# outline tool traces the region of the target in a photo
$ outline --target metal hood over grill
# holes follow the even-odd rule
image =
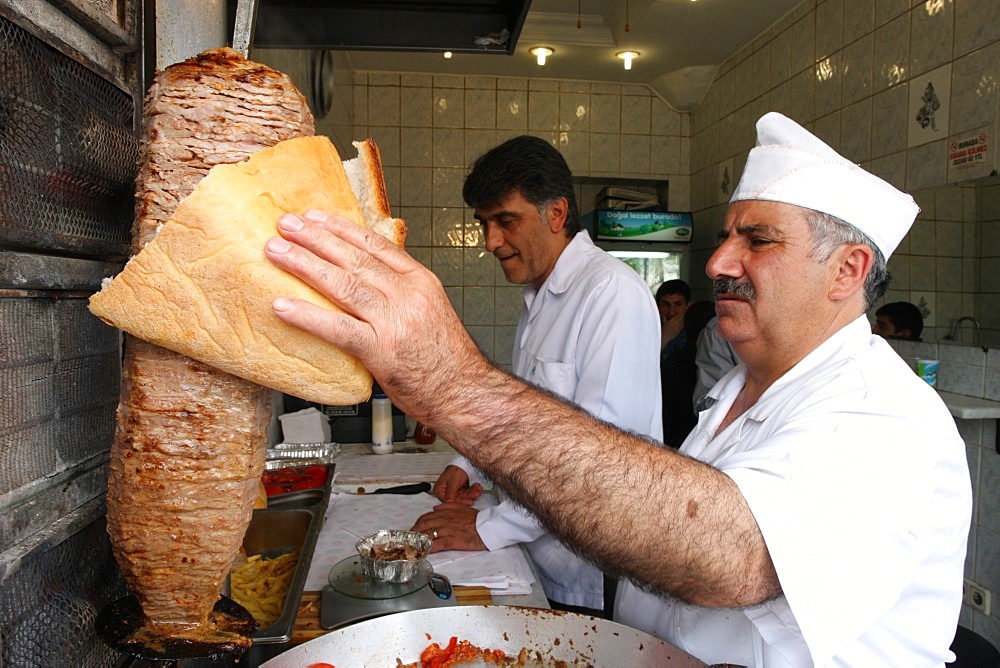
[[[530,0],[258,0],[257,18],[253,38],[253,46],[263,48],[399,51],[440,51],[512,54],[528,11]],[[227,13],[230,35],[235,24],[236,0],[227,0]]]

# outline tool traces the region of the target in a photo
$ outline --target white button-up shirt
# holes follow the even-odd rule
[[[586,232],[578,233],[560,256],[551,274],[537,291],[531,284],[524,288],[525,306],[520,315],[513,359],[513,373],[576,404],[588,412],[623,429],[662,439],[662,406],[658,362],[661,325],[652,292],[639,275],[627,265],[595,246]],[[556,538],[546,532],[534,516],[508,498],[498,504],[477,514],[477,531],[490,550],[525,542],[547,597],[564,604],[599,609],[603,608],[603,575],[597,567],[573,553]],[[461,455],[452,462],[469,473],[470,483],[483,482],[483,476]]]

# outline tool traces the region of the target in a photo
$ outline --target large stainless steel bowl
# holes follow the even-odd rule
[[[303,668],[317,662],[325,662],[340,668],[395,668],[398,659],[405,663],[417,662],[423,649],[433,642],[444,646],[453,635],[483,648],[501,649],[515,658],[522,647],[539,652],[544,661],[540,665],[555,665],[555,661],[577,662],[598,667],[661,668],[704,668],[705,664],[672,645],[645,633],[603,619],[542,609],[501,606],[461,606],[410,611],[380,617],[339,629],[294,648],[264,663],[262,668]]]

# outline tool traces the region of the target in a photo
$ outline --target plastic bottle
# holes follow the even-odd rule
[[[392,405],[389,399],[383,394],[377,394],[372,401],[372,449],[375,454],[388,454],[393,452],[393,430],[391,409]]]

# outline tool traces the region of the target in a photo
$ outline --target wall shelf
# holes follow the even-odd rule
[[[997,419],[995,450],[1000,454],[1000,402],[974,397],[945,392],[938,392],[953,417],[964,419]]]

